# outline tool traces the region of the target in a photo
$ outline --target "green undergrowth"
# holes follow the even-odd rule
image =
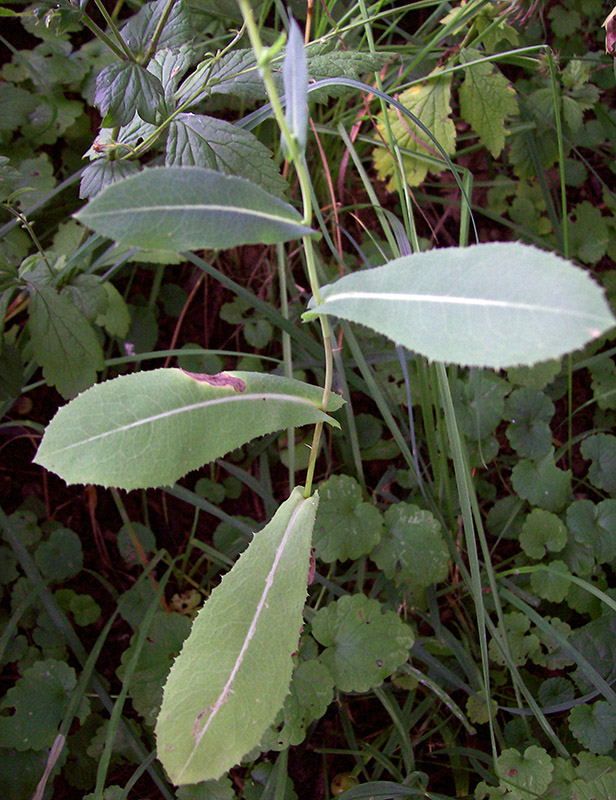
[[[55,1],[2,6],[4,59],[0,72],[0,389],[3,466],[0,560],[1,617],[0,784],[8,798],[243,800],[399,797],[612,800],[616,795],[616,352],[612,330],[569,355],[502,370],[437,364],[362,326],[336,322],[332,337],[335,407],[323,406],[332,424],[317,445],[306,428],[263,426],[261,436],[164,488],[124,492],[69,485],[30,462],[45,427],[59,407],[97,382],[171,364],[206,380],[228,369],[277,376],[322,386],[327,382],[318,327],[301,322],[311,294],[312,266],[294,243],[213,249],[166,244],[185,227],[146,230],[149,246],[115,243],[97,228],[91,204],[107,188],[155,167],[202,168],[250,180],[284,207],[288,226],[319,228],[313,269],[322,284],[411,253],[496,240],[524,242],[574,261],[599,282],[613,308],[616,289],[616,198],[613,192],[615,127],[613,56],[604,49],[611,3],[569,0],[553,3],[330,2],[290,8],[305,31],[310,115],[306,146],[310,193],[295,175],[267,105],[269,97],[237,5],[206,0],[102,3]],[[247,546],[314,465],[318,494],[307,595],[288,694],[258,744],[220,778],[175,787],[156,757],[155,730],[167,677],[200,609]],[[261,2],[254,9],[276,92],[293,94],[283,73],[287,16],[281,3]],[[296,142],[302,123],[286,112]],[[493,332],[488,324],[480,337],[487,352]],[[267,684],[270,666],[265,653],[260,678]],[[314,218],[303,220],[309,193]]]

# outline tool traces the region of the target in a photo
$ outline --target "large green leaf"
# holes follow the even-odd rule
[[[287,694],[292,672],[292,653],[297,649],[302,621],[302,611],[306,596],[311,536],[318,500],[317,495],[305,500],[297,487],[264,529],[256,534],[248,548],[214,591],[199,614],[165,685],[162,705],[156,728],[158,755],[173,782],[183,784],[218,778],[257,745],[280,709]]]
[[[322,390],[301,382],[273,375],[245,372],[221,373],[213,375],[191,373],[172,368],[126,375],[94,386],[60,409],[47,428],[36,456],[36,462],[57,473],[69,483],[91,483],[130,489],[172,484],[185,474],[259,436],[289,427],[325,421],[339,427],[337,423],[320,409]],[[343,400],[335,394],[329,410],[339,408]]]
[[[523,364],[528,365],[556,357],[582,346],[611,328],[616,322],[601,290],[586,272],[557,256],[520,243],[491,243],[462,248],[449,248],[402,257],[380,267],[350,274],[321,290],[321,303],[303,316],[309,318],[322,314],[330,314],[365,325],[401,344],[434,360],[499,368]]]
[[[192,249],[209,248],[220,249],[255,243],[271,244],[297,238],[314,232],[302,223],[301,216],[293,207],[244,178],[224,175],[216,171],[196,166],[172,167],[147,169],[136,175],[108,186],[75,215],[90,228],[118,242],[148,249]]]

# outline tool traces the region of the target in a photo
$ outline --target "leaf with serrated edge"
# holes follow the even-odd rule
[[[383,266],[350,274],[321,289],[321,303],[316,307],[313,300],[304,319],[328,313],[367,326],[408,348],[437,361],[499,368],[523,364],[529,365],[559,356],[581,347],[610,329],[616,322],[602,291],[585,271],[557,256],[520,243],[490,243],[461,248],[446,248],[402,257]]]
[[[34,461],[58,474],[69,483],[92,483],[130,490],[171,484],[187,473],[259,436],[289,427],[325,421],[338,427],[338,423],[320,409],[322,390],[315,386],[274,375],[245,372],[219,373],[215,375],[189,373],[179,369],[169,368],[127,375],[96,385],[59,410],[47,428]],[[333,394],[330,411],[340,407],[343,399]]]
[[[319,497],[304,498],[299,486],[282,505],[268,525],[254,537],[248,548],[210,596],[193,624],[192,631],[172,669],[164,689],[163,703],[156,728],[158,754],[173,783],[183,784],[218,778],[258,744],[267,727],[272,723],[287,694],[292,672],[292,654],[298,645],[307,585],[311,534]]]
[[[312,229],[302,224],[301,216],[292,206],[245,179],[196,166],[152,168],[107,187],[75,215],[85,225],[117,242],[147,249],[178,250],[209,248],[222,249],[247,244],[271,244],[301,237],[313,233]]]

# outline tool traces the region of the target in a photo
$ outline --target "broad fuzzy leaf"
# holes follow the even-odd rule
[[[422,84],[414,85],[399,95],[398,100],[428,128],[446,153],[450,155],[455,152],[456,133],[454,124],[450,116],[451,74],[440,77],[436,76]],[[441,172],[446,166],[442,161],[442,156],[427,135],[413,122],[394,108],[388,111],[389,123],[393,137],[401,149],[410,151],[412,155],[404,154],[402,158],[406,180],[410,186],[417,186],[422,183],[429,171],[436,173]],[[374,152],[374,161],[378,176],[383,180],[395,175],[394,159],[390,151],[382,147],[377,147]],[[384,122],[380,120],[378,128],[382,137],[387,142],[388,136]],[[427,156],[438,159],[439,164],[431,164],[419,156]],[[394,191],[398,185],[393,177],[387,187]]]
[[[199,614],[165,685],[162,705],[156,728],[158,754],[173,783],[182,784],[218,778],[258,744],[266,729],[273,721],[287,694],[292,672],[292,655],[298,645],[307,585],[311,537],[318,497],[303,498],[301,489],[296,488],[264,529],[256,534],[248,548],[210,596]]]
[[[320,410],[321,390],[315,386],[273,375],[242,372],[207,374],[195,374],[172,368],[161,369],[124,376],[96,385],[59,410],[47,428],[36,457],[36,462],[57,473],[69,483],[91,483],[130,489],[172,484],[185,474],[259,436],[292,426],[327,421],[337,426],[337,422]],[[342,399],[335,395],[330,410],[341,406]]]
[[[108,117],[110,123],[115,126],[126,125],[132,121],[136,110],[140,117],[147,122],[155,123],[159,104],[163,100],[164,92],[161,82],[143,67],[133,62],[124,61],[106,66],[97,77],[95,103],[99,108],[103,117]]]
[[[362,594],[344,596],[319,610],[312,621],[313,635],[326,649],[319,658],[334,676],[336,686],[342,691],[348,692],[353,691],[364,692],[379,685],[400,666],[407,661],[414,639],[412,631],[394,612],[385,608],[381,603]]]
[[[230,175],[235,175],[258,182],[264,189],[278,196],[282,196],[289,187],[272,158],[273,153],[250,132],[222,119],[191,113],[182,113],[175,116],[170,125],[166,148],[165,162],[167,166],[178,165],[195,165],[208,168]]]
[[[207,248],[220,249],[255,243],[269,244],[285,241],[313,233],[309,227],[303,225],[299,213],[291,206],[247,180],[200,167],[185,167],[148,168],[137,175],[110,185],[75,215],[82,223],[117,242],[147,249],[178,250]]]
[[[517,113],[518,109],[515,89],[495,66],[485,61],[464,67],[465,78],[460,88],[460,109],[462,117],[467,121],[493,156],[498,157],[503,149],[505,140],[505,122],[508,117]],[[474,50],[466,50],[461,53],[462,64],[481,58],[481,52]]]
[[[31,287],[29,328],[36,360],[43,367],[43,375],[48,383],[55,386],[64,398],[70,398],[93,384],[96,379],[97,371],[103,369],[104,363],[102,348],[89,322],[71,301],[51,287],[39,285]]]
[[[383,266],[350,274],[321,290],[321,303],[317,306],[311,300],[311,309],[304,317],[329,314],[362,324],[433,360],[499,368],[523,364],[528,365],[564,354],[598,337],[616,323],[602,291],[586,272],[555,255],[518,243],[493,243],[431,251],[396,259]]]

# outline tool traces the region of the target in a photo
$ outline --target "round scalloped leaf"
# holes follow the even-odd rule
[[[279,376],[246,372],[224,372],[213,375],[186,372],[172,367],[123,376],[94,386],[60,409],[47,427],[35,459],[37,463],[57,473],[69,483],[94,483],[128,489],[170,485],[191,470],[196,469],[259,436],[289,427],[325,421],[338,427],[338,422],[320,410],[322,391],[319,387]],[[329,409],[336,410],[344,401],[334,393]]]
[[[526,519],[522,527],[519,538],[520,545],[526,554],[531,558],[538,560],[542,559],[547,552],[560,552],[567,544],[567,531],[566,527],[559,517],[552,513],[541,509],[533,509]]]
[[[187,785],[177,788],[176,795],[177,800],[235,800],[236,796],[231,780],[225,776],[218,780],[214,780],[204,781],[197,784]]]
[[[332,477],[319,486],[320,501],[315,524],[313,543],[316,556],[326,563],[356,559],[370,552],[380,538],[383,527],[382,515],[376,507],[363,501],[361,488],[354,478],[343,475]]]
[[[580,448],[583,458],[593,460],[588,472],[588,477],[594,486],[609,493],[616,493],[616,436],[609,434],[594,434],[583,441]]]
[[[420,509],[418,506],[401,502],[389,508],[385,514],[385,529],[380,542],[371,552],[370,557],[388,578],[392,579],[404,587],[425,587],[446,579],[448,571],[449,553],[443,537],[440,524],[429,511]]]
[[[576,542],[589,546],[592,550],[595,558],[599,564],[610,562],[616,557],[616,500],[610,499],[605,500],[596,505],[587,499],[581,499],[573,502],[567,509],[567,524]]]
[[[580,348],[611,328],[616,322],[602,291],[588,273],[554,254],[521,243],[489,243],[460,248],[439,249],[398,258],[383,266],[352,273],[321,289],[319,306],[312,301],[310,311],[304,315],[307,319],[323,314],[362,324],[388,337],[397,343],[436,361],[498,368],[534,364]]]
[[[560,560],[554,560],[549,563],[550,571],[543,571],[532,573],[530,579],[531,586],[536,595],[551,602],[561,603],[567,595],[571,582],[568,578],[570,572],[566,564]]]
[[[537,462],[526,459],[521,459],[512,470],[512,483],[515,491],[522,498],[528,500],[531,504],[550,511],[557,512],[562,510],[569,499],[572,474],[570,470],[564,471],[555,466],[552,453],[548,453],[541,461]]]
[[[504,408],[504,399],[510,388],[507,382],[488,370],[473,369],[465,379],[458,379],[453,382],[452,389],[458,423],[462,432],[472,441],[479,442],[494,433],[503,416]]]
[[[552,759],[543,748],[533,745],[525,750],[523,754],[512,748],[503,751],[497,761],[497,772],[503,786],[509,790],[512,800],[537,800],[547,789],[551,780],[553,769]]]
[[[36,564],[47,579],[51,581],[63,581],[75,576],[80,572],[83,566],[83,555],[80,538],[73,530],[62,527],[54,529],[48,539],[39,544],[34,555]]]
[[[542,707],[547,707],[567,703],[571,703],[575,697],[575,687],[569,679],[562,677],[550,677],[542,682],[539,687],[537,699]]]
[[[543,393],[526,387],[515,390],[506,401],[504,418],[511,421],[506,431],[507,436],[512,446],[520,456],[536,459],[545,456],[550,450],[552,443],[552,436],[549,424],[555,410],[552,401]]]
[[[616,713],[608,702],[601,700],[591,704],[587,703],[572,709],[568,719],[571,732],[580,743],[593,753],[602,754],[608,753],[613,748],[616,737]]]
[[[524,665],[533,654],[540,651],[540,640],[534,633],[529,633],[530,621],[527,616],[519,612],[511,612],[503,615],[504,627],[498,626],[494,637],[489,644],[489,651],[491,659],[496,663],[502,666],[506,664],[502,650],[505,640],[513,661],[518,666]]]
[[[318,611],[312,622],[312,635],[326,648],[319,658],[333,674],[337,688],[346,692],[365,692],[379,685],[400,666],[407,661],[414,639],[411,629],[391,610],[386,610],[382,604],[361,594],[344,596]]]

